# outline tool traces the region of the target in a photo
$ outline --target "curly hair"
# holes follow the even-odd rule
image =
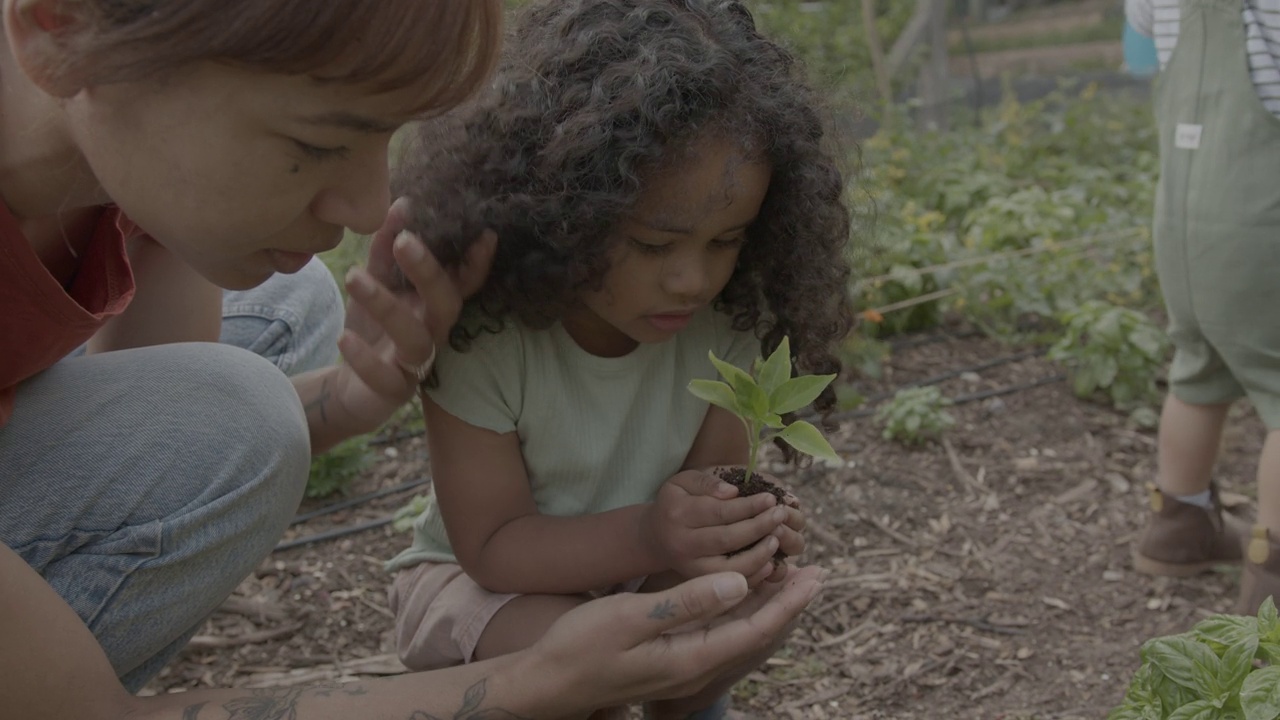
[[[842,365],[833,347],[854,325],[848,298],[850,218],[841,170],[824,147],[824,129],[816,99],[791,53],[758,33],[751,13],[740,0],[540,0],[525,9],[512,28],[495,81],[488,92],[446,121],[420,126],[397,170],[397,191],[412,198],[411,227],[429,240],[443,263],[456,263],[468,242],[490,227],[500,238],[491,276],[480,292],[468,301],[467,316],[480,322],[459,323],[450,344],[461,352],[480,332],[497,330],[508,316],[533,327],[546,327],[561,317],[585,289],[597,289],[608,268],[612,230],[639,199],[646,175],[681,159],[709,130],[737,140],[771,167],[770,184],[758,218],[749,229],[733,275],[715,303],[718,310],[732,315],[734,329],[754,332],[765,355],[788,335],[798,369],[812,373],[839,373]],[[823,413],[835,406],[830,388],[815,405]]]

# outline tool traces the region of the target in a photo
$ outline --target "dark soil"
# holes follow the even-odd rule
[[[846,461],[842,468],[818,463],[798,471],[764,457],[761,470],[783,480],[805,507],[809,548],[801,562],[821,564],[833,571],[823,595],[813,603],[784,649],[737,687],[736,705],[762,718],[931,720],[938,718],[1027,719],[1102,718],[1118,702],[1138,661],[1138,647],[1150,637],[1183,631],[1208,614],[1230,610],[1238,579],[1227,572],[1183,579],[1142,577],[1131,570],[1128,550],[1147,513],[1144,486],[1154,475],[1155,437],[1107,407],[1076,399],[1058,378],[1062,371],[1033,351],[994,365],[1022,350],[975,337],[938,334],[902,343],[879,381],[860,383],[867,398],[928,377],[949,376],[938,385],[950,398],[981,398],[952,407],[958,424],[940,440],[911,449],[883,440],[870,417],[850,417],[829,439]],[[408,536],[383,525],[354,535],[276,553],[266,560],[147,691],[168,692],[203,686],[266,686],[402,672],[393,650],[383,562],[409,543]],[[1217,476],[1224,490],[1252,495],[1254,466],[1265,432],[1243,404],[1230,419]],[[354,494],[390,488],[427,475],[424,442],[416,437],[386,448],[380,463],[359,482]],[[398,493],[297,525],[287,540],[389,517],[412,493]]]
[[[798,500],[794,495],[758,473],[753,471],[749,478],[745,468],[737,467],[733,468],[720,468],[715,471],[716,476],[738,488],[740,498],[763,493],[773,494],[779,504],[786,505],[799,508]],[[780,549],[775,552],[773,559],[775,564],[783,562],[788,558],[787,554]],[[727,554],[729,556],[738,555],[756,545],[754,544]]]
[[[758,473],[753,472],[748,479],[745,468],[722,468],[716,471],[716,475],[722,480],[737,487],[739,491],[739,496],[745,497],[763,493],[773,494],[779,503],[793,505],[797,502],[794,496],[773,482],[767,479]]]

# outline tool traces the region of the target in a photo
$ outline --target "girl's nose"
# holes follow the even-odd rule
[[[676,258],[664,268],[664,290],[670,295],[683,298],[701,298],[709,285],[708,269],[707,264],[699,253],[697,257],[687,257]]]

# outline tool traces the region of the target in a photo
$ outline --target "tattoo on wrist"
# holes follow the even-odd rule
[[[452,716],[451,720],[533,720],[525,716],[521,716],[499,708],[482,709],[481,706],[487,694],[487,679],[481,679],[469,688],[465,693],[462,707]],[[416,711],[407,720],[445,720],[439,716],[421,711]]]
[[[305,414],[309,417],[313,415],[313,411],[317,412],[321,422],[325,424],[329,422],[327,416],[326,404],[330,397],[330,377],[323,377],[320,389],[316,397],[307,402],[304,407]]]
[[[662,620],[666,620],[676,617],[676,602],[669,600],[664,600],[654,606],[649,615],[649,619]]]

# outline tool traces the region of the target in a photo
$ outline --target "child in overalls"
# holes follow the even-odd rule
[[[1280,305],[1280,104],[1280,0],[1126,0],[1129,24],[1154,39],[1162,68],[1154,93],[1162,166],[1154,218],[1157,269],[1169,317],[1169,333],[1175,349],[1159,431],[1157,486],[1151,488],[1152,515],[1134,549],[1135,569],[1154,575],[1190,576],[1222,563],[1244,562],[1236,613],[1255,613],[1266,597],[1280,593],[1280,408],[1280,320],[1269,313]],[[1252,529],[1223,511],[1211,475],[1230,403],[1247,396],[1269,430],[1257,469],[1259,514]]]

